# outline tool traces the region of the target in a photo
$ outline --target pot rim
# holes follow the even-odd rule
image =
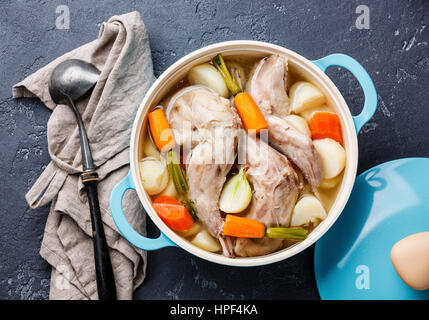
[[[338,218],[343,210],[350,196],[357,172],[358,152],[357,134],[351,113],[343,97],[331,79],[311,61],[293,51],[280,46],[264,42],[249,40],[235,40],[216,43],[196,50],[186,55],[167,68],[152,85],[143,99],[136,114],[132,129],[130,145],[130,172],[135,185],[137,194],[147,213],[157,227],[172,241],[180,247],[196,256],[209,261],[230,266],[259,266],[277,262],[293,256],[301,252],[313,244],[325,234]],[[287,56],[291,65],[308,75],[311,75],[311,82],[316,84],[324,93],[341,120],[345,148],[347,157],[342,184],[326,218],[310,233],[306,239],[289,247],[264,256],[229,258],[217,253],[211,253],[197,247],[177,234],[165,225],[155,212],[139,178],[138,159],[138,151],[141,131],[146,122],[146,116],[148,112],[159,100],[158,96],[163,97],[159,92],[174,80],[174,76],[180,73],[203,60],[207,61],[217,53],[222,53],[228,55],[243,54],[243,52],[266,55],[275,53]]]

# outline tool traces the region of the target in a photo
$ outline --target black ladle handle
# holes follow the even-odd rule
[[[99,300],[116,300],[116,289],[114,276],[107,243],[105,236],[100,210],[98,198],[97,184],[98,182],[98,174],[94,171],[82,173],[82,181],[85,187],[88,198],[88,200],[91,216],[91,221],[93,233],[94,256],[95,262],[96,280],[97,284]]]
[[[87,194],[91,217],[91,221],[93,233],[93,240],[96,278],[99,300],[116,300],[116,290],[114,276],[103,225],[100,210],[98,198],[97,184],[99,180],[98,174],[95,170],[91,151],[88,139],[84,125],[80,115],[72,99],[68,97],[69,106],[72,108],[77,120],[80,136],[83,172],[81,175]]]

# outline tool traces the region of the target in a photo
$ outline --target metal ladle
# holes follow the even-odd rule
[[[80,115],[74,103],[85,95],[95,85],[99,78],[100,72],[95,66],[84,61],[76,59],[69,59],[57,65],[52,72],[49,85],[49,91],[53,101],[57,104],[67,104],[73,111],[77,120],[80,136],[83,172],[81,174],[82,181],[86,189],[91,216],[93,235],[95,266],[98,295],[100,300],[112,300],[116,299],[116,290],[112,266],[110,258],[102,222],[99,205],[97,188],[97,184],[99,180],[97,172],[95,170],[92,156],[87,135]]]

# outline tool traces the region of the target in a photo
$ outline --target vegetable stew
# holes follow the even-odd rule
[[[277,55],[255,58],[216,55],[210,61],[193,67],[153,109],[148,115],[148,129],[140,146],[140,176],[144,189],[152,198],[155,211],[169,228],[200,248],[232,258],[265,255],[285,248],[305,239],[327,216],[342,182],[346,159],[340,119],[319,88],[289,66],[287,58]]]

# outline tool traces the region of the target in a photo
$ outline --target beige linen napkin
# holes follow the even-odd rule
[[[47,127],[48,148],[52,160],[25,197],[31,208],[40,207],[52,201],[40,252],[41,256],[52,265],[50,299],[97,299],[90,214],[84,189],[79,174],[82,170],[79,134],[75,117],[69,106],[54,104],[48,92],[48,83],[51,72],[58,63],[71,58],[81,59],[94,64],[101,72],[100,78],[91,94],[77,104],[87,131],[96,168],[101,179],[98,189],[102,218],[115,276],[118,299],[131,299],[133,290],[142,283],[145,276],[146,264],[146,253],[134,247],[119,234],[110,214],[109,201],[111,190],[128,173],[129,151],[128,147],[131,129],[135,113],[145,93],[153,81],[153,73],[150,48],[146,29],[138,12],[133,12],[119,16],[114,16],[101,26],[98,39],[63,55],[13,87],[13,97],[38,97],[52,112]],[[138,232],[145,234],[145,214],[135,193],[129,192],[125,195],[123,206],[130,222]]]

